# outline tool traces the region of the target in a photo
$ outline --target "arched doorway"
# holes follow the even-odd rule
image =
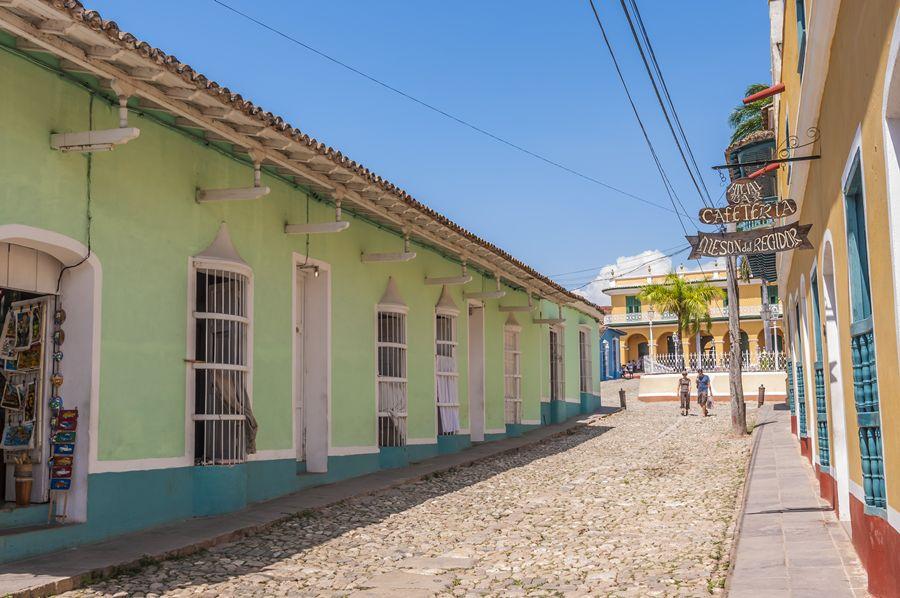
[[[647,337],[639,333],[634,333],[628,337],[625,344],[626,352],[625,359],[627,363],[632,363],[640,369],[644,357],[649,355],[649,346]]]
[[[53,329],[53,307],[65,309],[65,321],[60,325],[65,334],[60,369],[64,377],[60,391],[65,409],[78,409],[77,437],[74,448],[74,462],[66,514],[70,522],[86,521],[87,515],[87,474],[98,472],[97,449],[97,413],[99,380],[99,342],[101,270],[99,260],[81,243],[58,233],[19,224],[0,225],[0,252],[5,258],[6,271],[0,283],[10,297],[28,295],[31,302],[44,302],[46,306],[45,332]],[[44,406],[49,402],[50,390],[49,378],[51,369],[45,360],[42,399]],[[44,454],[41,464],[35,466],[34,476],[48,476],[48,464]],[[21,267],[34,268],[34,278],[13,275]],[[40,502],[44,495],[42,486],[35,484],[31,498]],[[49,430],[49,415],[43,427],[35,426],[35,434],[47,435]],[[49,451],[49,438],[42,438],[42,451]],[[43,352],[42,360],[52,358],[52,350]],[[47,341],[47,348],[54,346]]]
[[[827,359],[825,366],[826,384],[830,395],[829,409],[831,417],[832,453],[831,466],[837,486],[838,518],[846,521],[850,521],[850,490],[847,430],[844,400],[839,329],[833,251],[830,235],[826,231],[826,238],[823,244],[822,266],[823,292],[825,323],[825,339]]]

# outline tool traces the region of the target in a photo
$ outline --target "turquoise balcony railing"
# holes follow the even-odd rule
[[[796,414],[795,413],[794,387],[793,382],[793,362],[788,360],[787,365],[787,392],[789,408],[792,415]]]
[[[808,436],[805,395],[805,388],[803,366],[799,361],[796,365],[797,387],[797,403],[799,435],[801,438]]]
[[[815,380],[816,418],[820,466],[825,467],[830,467],[830,454],[827,418],[827,410],[825,392],[825,384],[823,363],[819,361],[814,364]]]
[[[886,509],[886,501],[882,439],[880,419],[875,348],[871,317],[851,325],[851,343],[854,395],[854,401],[857,414],[863,478],[866,506],[870,508]]]

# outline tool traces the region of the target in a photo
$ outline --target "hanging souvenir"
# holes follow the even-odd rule
[[[8,311],[3,324],[2,333],[0,336],[0,358],[9,360],[15,358],[16,339],[15,330],[15,323],[14,316],[12,311]]]
[[[35,414],[37,383],[33,378],[25,383],[25,390],[22,411],[23,409],[25,419],[33,419]]]
[[[23,383],[14,383],[11,379],[7,379],[3,391],[2,398],[0,398],[0,407],[9,410],[18,411],[22,409],[24,401],[25,389]]]
[[[58,387],[62,385],[64,380],[63,376],[60,374],[53,374],[50,378],[51,386]]]
[[[51,478],[50,486],[50,490],[59,490],[57,491],[65,490],[69,490],[71,486],[71,478],[60,479],[56,478]]]
[[[66,320],[66,313],[64,309],[60,308],[55,311],[54,317],[54,321],[57,326],[63,324]]]
[[[54,396],[50,398],[49,405],[50,409],[54,411],[61,409],[63,404],[61,396]]]
[[[28,347],[30,348],[19,352],[18,356],[17,365],[17,370],[25,370],[36,369],[40,367],[42,351],[40,343]]]
[[[42,310],[38,307],[31,310],[31,344],[38,342],[42,339]]]
[[[71,478],[72,474],[72,470],[71,466],[58,466],[54,465],[51,470],[51,478]]]
[[[16,321],[16,326],[15,349],[20,352],[27,349],[32,345],[31,331],[31,318],[32,312],[28,309],[23,309],[15,314]]]
[[[72,467],[74,461],[72,456],[55,456],[51,458],[52,466],[68,467]]]
[[[28,421],[20,423],[7,423],[6,427],[3,432],[0,448],[8,450],[26,450],[32,448],[34,428],[34,421]]]
[[[55,444],[74,443],[76,438],[76,431],[59,431],[54,433],[51,437],[51,443]]]
[[[74,454],[74,444],[69,443],[67,444],[57,444],[53,445],[53,455],[60,455],[69,456]]]
[[[53,334],[53,342],[57,345],[62,345],[65,340],[65,332],[61,329],[57,329]]]
[[[61,361],[63,358],[63,353],[60,351],[55,351],[52,355],[52,359],[57,362]]]

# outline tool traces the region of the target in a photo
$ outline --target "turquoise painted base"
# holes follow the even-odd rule
[[[189,467],[94,474],[88,475],[88,510],[86,522],[73,525],[31,528],[0,534],[0,563],[18,560],[181,520],[236,511],[256,502],[267,500],[303,489],[339,481],[391,468],[403,467],[413,461],[464,450],[472,445],[469,435],[437,437],[435,444],[385,448],[376,453],[328,457],[328,473],[307,473],[306,464],[292,459],[251,461],[235,466]],[[30,508],[0,513],[0,530],[46,523],[47,505],[36,505]],[[522,434],[538,425],[507,426],[507,433],[485,434],[485,442]]]
[[[588,414],[593,413],[600,409],[601,405],[601,400],[600,396],[589,393],[580,393],[581,406],[580,404],[581,414]]]
[[[545,426],[552,424],[552,410],[550,402],[541,402],[541,425]]]
[[[0,510],[0,530],[4,530],[44,524],[48,521],[49,504],[34,504],[23,507],[11,507]]]
[[[458,434],[460,435],[438,436],[437,439],[437,448],[438,454],[446,454],[458,452],[471,446],[471,440],[469,435]]]
[[[529,431],[533,430],[540,427],[539,425],[531,424],[506,424],[506,437],[520,437]]]
[[[407,449],[414,447],[382,447],[379,452],[379,466],[383,469],[388,469],[404,467],[409,465],[410,461],[410,455]]]

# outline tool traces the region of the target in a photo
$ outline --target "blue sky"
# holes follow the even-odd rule
[[[416,198],[549,275],[584,269],[588,272],[558,277],[567,287],[587,282],[602,266],[647,250],[667,250],[683,244],[683,233],[674,215],[561,171],[449,121],[247,21],[208,0],[84,0],[116,23],[339,150],[410,192]],[[239,9],[387,83],[511,141],[628,192],[665,205],[668,201],[586,1],[497,1],[421,2],[386,0],[380,2],[224,0]],[[723,188],[711,165],[721,163],[730,132],[725,119],[749,83],[769,81],[767,3],[761,0],[639,0],[640,9],[670,90],[710,191],[718,198]],[[677,191],[692,217],[700,205],[660,113],[617,0],[595,0],[643,117]]]

